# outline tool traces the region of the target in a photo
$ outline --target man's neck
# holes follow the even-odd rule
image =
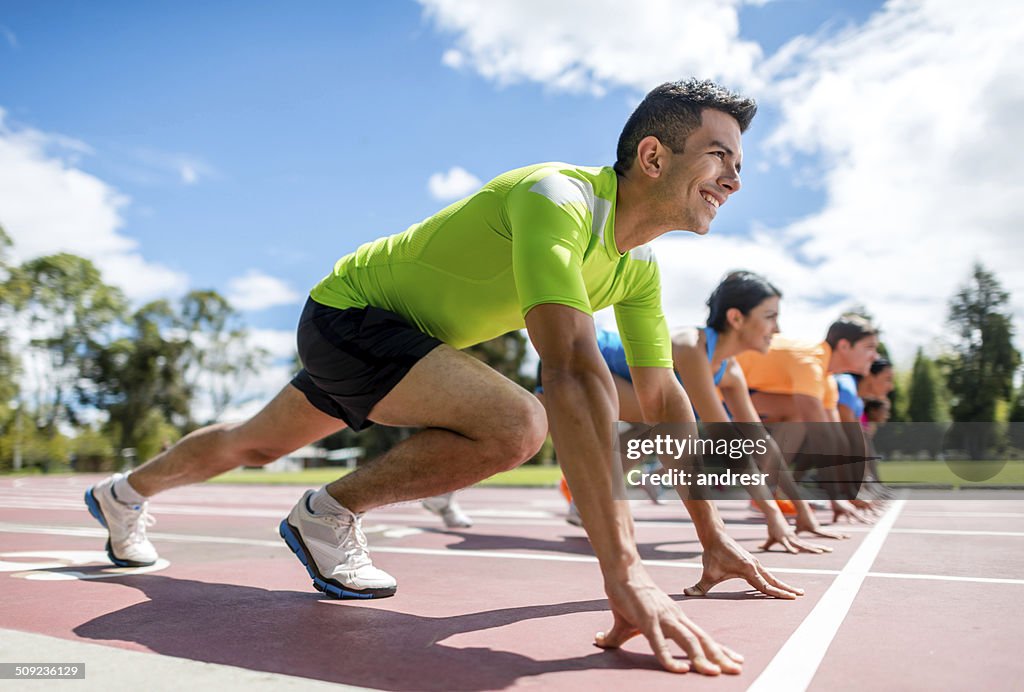
[[[617,183],[614,237],[618,252],[622,254],[647,243],[674,229],[670,225],[659,222],[649,213],[653,205],[648,204],[643,189],[628,176],[617,174]]]
[[[828,373],[833,374],[847,371],[846,370],[845,363],[841,363],[835,352],[829,344],[824,340],[821,345],[827,355],[828,361]]]

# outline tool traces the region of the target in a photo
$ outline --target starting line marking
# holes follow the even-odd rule
[[[748,692],[769,692],[780,689],[793,690],[804,690],[809,686],[831,643],[841,625],[906,501],[899,498],[868,534],[828,589],[798,628],[789,638],[761,674],[748,689]]]

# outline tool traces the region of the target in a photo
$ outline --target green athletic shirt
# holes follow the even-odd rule
[[[310,295],[316,302],[341,309],[371,305],[397,313],[424,332],[460,349],[524,327],[524,315],[536,305],[550,303],[564,304],[589,314],[613,304],[630,366],[672,367],[670,339],[661,304],[660,276],[652,249],[644,245],[620,256],[613,241],[617,177],[612,168],[579,167],[561,163],[546,163],[512,170],[487,183],[476,193],[453,204],[403,232],[365,244],[336,262],[333,271],[313,288]]]

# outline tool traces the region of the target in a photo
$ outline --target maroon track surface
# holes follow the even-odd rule
[[[819,603],[870,533],[869,527],[853,527],[850,541],[825,541],[836,550],[827,556],[756,552],[765,528],[742,500],[719,503],[731,534],[783,580],[806,589],[807,595],[793,602],[757,596],[740,580],[720,584],[708,598],[682,598],[681,591],[699,578],[700,546],[680,504],[634,504],[640,551],[657,583],[682,602],[685,612],[719,640],[746,655],[743,675],[709,678],[690,673],[682,678],[661,671],[642,638],[619,651],[601,651],[591,644],[594,633],[611,626],[598,569],[583,531],[566,524],[557,490],[469,489],[458,498],[477,523],[472,529],[449,531],[416,504],[374,511],[365,520],[376,563],[399,578],[398,595],[377,601],[329,601],[313,590],[303,568],[276,535],[277,524],[301,493],[300,488],[204,485],[167,492],[150,504],[159,523],[149,531],[168,566],[145,574],[119,573],[87,551],[102,551],[104,538],[80,499],[94,477],[77,477],[0,479],[0,628],[269,672],[386,690],[472,690],[540,686],[553,689],[614,688],[735,690],[752,686],[805,619],[824,620]],[[806,663],[810,689],[1018,689],[1024,670],[1020,652],[1024,594],[1024,498],[906,502],[869,563],[870,571],[851,593],[852,602],[833,630],[815,636],[829,646],[822,660]],[[84,564],[71,565],[68,551],[83,551]]]

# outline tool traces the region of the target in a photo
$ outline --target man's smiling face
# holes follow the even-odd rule
[[[672,152],[666,173],[662,181],[664,193],[663,201],[670,207],[665,210],[678,229],[706,234],[718,210],[741,186],[739,174],[742,157],[740,126],[732,116],[714,109],[705,109],[702,114],[702,125],[687,137],[682,152]]]

